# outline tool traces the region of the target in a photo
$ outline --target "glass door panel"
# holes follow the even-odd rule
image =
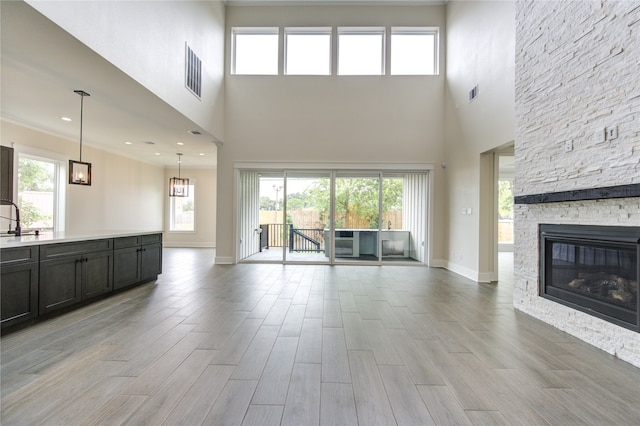
[[[424,263],[426,259],[426,242],[427,192],[427,173],[385,173],[382,180],[383,204],[382,212],[383,222],[383,229],[381,233],[381,253],[383,262],[419,262]]]
[[[336,263],[347,262],[379,262],[379,213],[380,183],[379,174],[353,174],[337,173],[335,181],[335,206],[334,210],[335,228],[334,250]]]
[[[282,262],[286,240],[285,236],[283,196],[284,192],[284,172],[268,173],[263,173],[255,171],[245,171],[241,173],[240,208],[241,212],[240,225],[240,260],[267,262],[271,261]]]
[[[285,256],[286,261],[293,262],[328,263],[330,260],[329,253],[326,249],[329,234],[330,216],[330,187],[331,177],[329,172],[286,172],[286,233],[288,238],[287,249]]]

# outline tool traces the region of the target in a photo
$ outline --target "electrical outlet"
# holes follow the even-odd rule
[[[565,152],[569,152],[573,151],[573,140],[569,139],[564,142],[564,148]]]
[[[618,138],[618,130],[617,126],[614,126],[607,128],[607,139],[609,140],[613,140]]]

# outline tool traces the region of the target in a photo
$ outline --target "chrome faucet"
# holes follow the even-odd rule
[[[11,234],[15,234],[15,236],[21,236],[20,215],[19,209],[17,205],[12,201],[7,199],[0,199],[0,204],[4,205],[8,205],[9,204],[14,206],[15,208],[16,216],[15,223],[16,221],[16,226],[14,232],[10,229],[9,229],[8,233]],[[14,220],[11,218],[9,218],[9,220]],[[9,227],[10,228],[10,224]]]

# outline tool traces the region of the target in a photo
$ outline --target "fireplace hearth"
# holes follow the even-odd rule
[[[590,314],[635,331],[640,331],[640,297],[638,291],[638,283],[640,276],[640,227],[540,224],[540,296]]]

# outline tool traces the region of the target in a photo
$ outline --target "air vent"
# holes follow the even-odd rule
[[[186,45],[186,87],[194,94],[199,98],[201,97],[201,93],[202,79],[201,70],[202,66],[200,58],[198,57],[188,45]]]
[[[469,102],[473,101],[478,95],[479,93],[479,89],[477,84],[476,86],[469,91]]]
[[[200,131],[196,130],[190,130],[187,132],[193,135],[194,135],[198,136],[203,134]]]

